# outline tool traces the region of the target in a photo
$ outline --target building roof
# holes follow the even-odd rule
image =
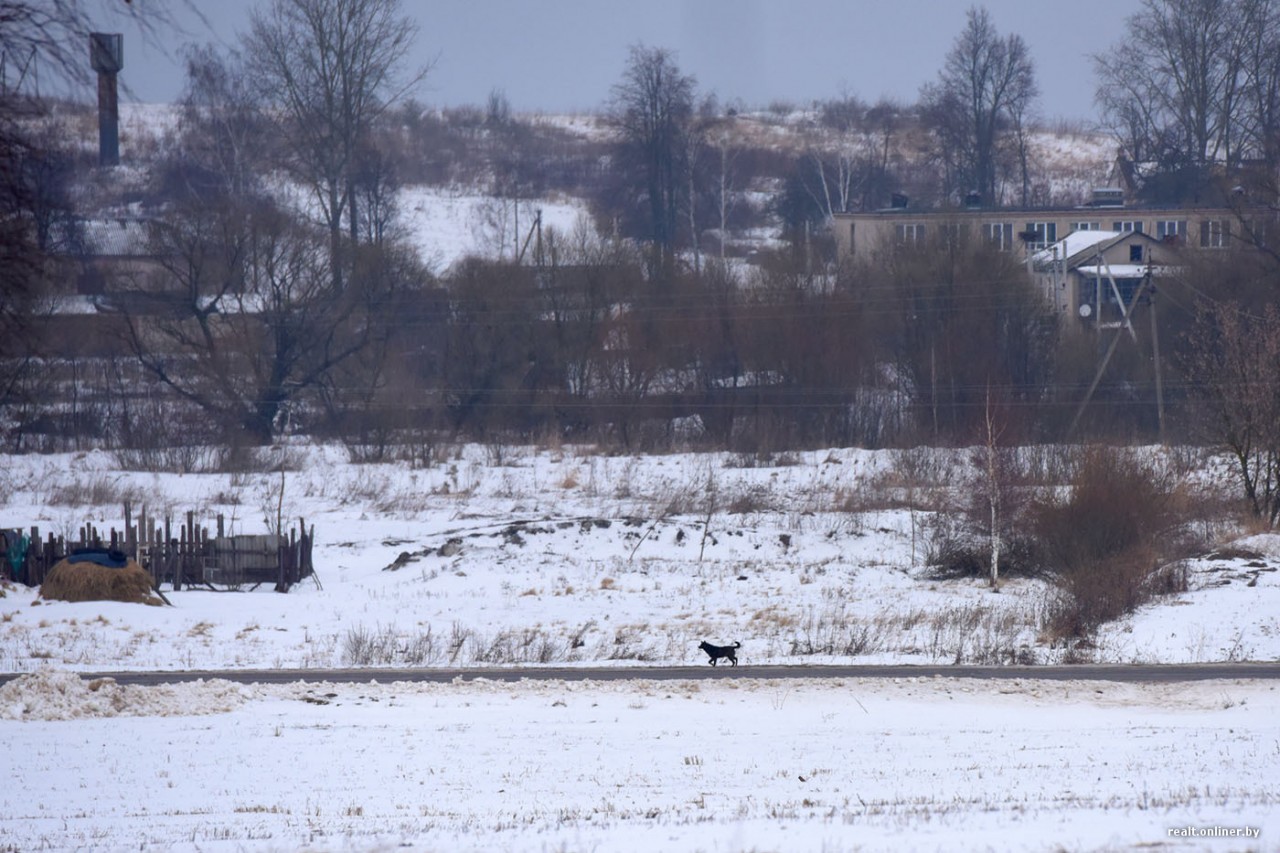
[[[148,224],[146,220],[118,218],[120,219],[98,219],[82,220],[80,224],[82,239],[83,253],[89,256],[106,257],[136,257],[149,255],[148,242]]]
[[[1144,277],[1149,271],[1154,278],[1172,274],[1176,268],[1163,265],[1135,264],[1119,264],[1087,265],[1072,268],[1074,272],[1087,277],[1112,277],[1118,279],[1135,279]]]
[[[1036,252],[1031,256],[1033,267],[1041,271],[1056,262],[1063,262],[1067,268],[1074,270],[1094,260],[1112,247],[1120,243],[1130,244],[1134,241],[1142,241],[1158,245],[1162,242],[1146,233],[1135,231],[1126,232],[1082,230],[1074,232],[1061,240]],[[1117,264],[1111,264],[1112,269],[1116,269]]]
[[[1169,218],[1179,218],[1198,213],[1220,213],[1233,216],[1241,211],[1267,211],[1267,205],[1250,203],[1239,208],[1205,202],[1165,204],[1142,202],[1129,202],[1122,206],[1081,204],[1034,207],[939,207],[935,206],[925,207],[913,205],[834,213],[832,218],[886,218],[890,219],[912,217],[937,218],[985,218],[993,220],[1016,220],[1026,217],[1027,222],[1046,217],[1069,217],[1076,214],[1089,219],[1108,216],[1121,220],[1137,216],[1148,217],[1167,214]]]
[[[1080,253],[1121,237],[1124,232],[1095,230],[1082,230],[1073,232],[1062,239],[1032,254],[1032,262],[1037,265],[1049,263],[1056,260],[1069,259]]]

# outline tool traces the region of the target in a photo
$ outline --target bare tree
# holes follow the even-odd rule
[[[154,226],[153,250],[165,265],[164,287],[139,287],[134,302],[153,308],[133,311],[126,317],[133,354],[152,377],[212,417],[232,437],[241,434],[257,444],[271,441],[292,404],[314,393],[332,370],[359,352],[368,340],[367,305],[371,301],[355,287],[338,287],[331,278],[324,241],[279,211],[262,204],[228,206],[193,206]],[[374,277],[361,277],[362,286]]]
[[[261,176],[269,145],[269,121],[263,110],[259,91],[251,82],[243,59],[238,53],[222,54],[209,45],[188,47],[186,54],[186,85],[179,102],[180,109],[177,142],[172,158],[173,167],[187,194],[210,201],[223,197],[249,198],[260,193]]]
[[[640,45],[632,46],[622,79],[613,86],[610,119],[620,138],[622,160],[637,165],[643,181],[643,193],[648,209],[646,238],[655,247],[658,262],[654,267],[669,274],[673,266],[681,199],[685,195],[686,141],[694,114],[695,78],[681,73],[670,50]]]
[[[956,190],[979,192],[984,200],[996,202],[999,171],[998,157],[1003,139],[1009,132],[1012,115],[1024,115],[1038,93],[1033,63],[1025,43],[1019,35],[999,36],[985,8],[971,7],[967,14],[966,26],[956,39],[936,82],[922,88],[921,101],[938,137],[942,150],[954,158]]]
[[[12,79],[3,80],[5,91],[26,90],[33,85],[41,70],[47,75],[75,82],[87,82],[92,74],[86,58],[89,33],[97,28],[94,21],[105,13],[108,25],[113,20],[128,20],[149,43],[162,47],[161,38],[176,29],[175,6],[182,6],[204,20],[196,5],[190,0],[164,5],[135,5],[129,0],[119,0],[105,4],[88,0],[0,0],[0,53],[5,61],[5,71]]]
[[[1254,515],[1274,525],[1280,516],[1280,311],[1274,303],[1264,305],[1258,314],[1244,310],[1238,302],[1202,304],[1189,340],[1184,367],[1202,416],[1200,423],[1209,439],[1227,450],[1234,461],[1239,483]]]
[[[719,259],[724,262],[728,234],[729,216],[735,205],[735,182],[737,177],[735,167],[740,150],[734,146],[727,129],[722,127],[713,131],[709,136],[716,158],[716,167],[713,190],[715,198],[719,236]]]
[[[1243,73],[1241,100],[1245,121],[1241,136],[1241,146],[1263,161],[1268,172],[1274,176],[1280,169],[1280,3],[1275,0],[1240,0],[1243,10],[1240,45],[1242,52],[1241,68]]]
[[[851,139],[841,139],[832,150],[811,149],[804,155],[809,167],[801,170],[807,191],[829,221],[834,214],[849,212],[854,209],[853,202],[860,190],[862,174],[860,152]]]
[[[1010,526],[1011,505],[1009,451],[1004,445],[1007,424],[999,407],[993,399],[992,388],[987,386],[981,442],[975,453],[975,462],[980,470],[975,497],[983,502],[989,511],[988,537],[990,558],[989,569],[989,580],[991,587],[998,590],[1000,560]]]
[[[861,129],[864,145],[869,154],[869,169],[864,185],[862,208],[866,209],[879,203],[878,199],[886,198],[891,191],[893,159],[899,143],[899,133],[904,107],[888,98],[883,98],[867,109]]]
[[[900,251],[895,246],[854,266],[880,289],[887,285],[892,297],[879,296],[877,323],[870,329],[886,358],[892,358],[897,374],[909,380],[920,425],[927,428],[927,440],[969,440],[984,433],[984,391],[990,387],[1009,411],[1029,415],[1051,380],[1055,354],[1055,323],[1042,299],[1026,287],[1025,269],[1011,253],[1001,252],[950,224],[940,224],[921,251]],[[1006,426],[1011,439],[1025,425],[1010,421]]]
[[[1258,124],[1245,115],[1257,107],[1263,114],[1276,105],[1274,83],[1268,76],[1275,73],[1275,0],[1144,0],[1139,11],[1128,19],[1124,44],[1093,57],[1098,79],[1097,101],[1134,159],[1155,163],[1158,179],[1149,181],[1148,194],[1165,193],[1164,202],[1198,194],[1207,182],[1210,168],[1219,164],[1235,169],[1250,146],[1251,126]]]
[[[77,83],[87,83],[91,73],[87,59],[88,35],[105,4],[80,0],[0,0],[0,407],[31,402],[19,389],[29,387],[33,360],[41,341],[32,324],[42,305],[50,251],[67,233],[51,226],[69,211],[64,185],[68,161],[55,141],[32,130],[38,123],[24,121],[40,113],[39,76]],[[106,11],[131,20],[151,43],[158,43],[160,35],[174,28],[174,6],[143,9],[124,2],[106,4]],[[194,8],[190,0],[182,0],[183,7]]]
[[[342,282],[340,259],[344,225],[353,243],[359,240],[361,218],[356,208],[360,150],[377,118],[426,77],[430,66],[420,67],[401,79],[397,76],[419,30],[411,18],[401,14],[399,0],[274,0],[265,11],[255,11],[245,45],[250,68],[266,99],[280,107],[288,121],[288,163],[296,176],[310,187],[329,230],[334,279]]]

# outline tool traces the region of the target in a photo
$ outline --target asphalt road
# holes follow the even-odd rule
[[[881,678],[965,678],[989,680],[1092,680],[1133,683],[1170,683],[1222,679],[1280,679],[1280,662],[1159,665],[1088,664],[1056,666],[923,666],[901,665],[797,666],[718,666],[549,668],[418,669],[348,669],[179,671],[82,673],[83,678],[111,677],[121,684],[153,685],[219,679],[242,683],[332,682],[336,683],[443,682],[484,679],[507,682],[534,680],[598,681],[712,679],[787,679],[810,678],[835,679]],[[18,674],[0,674],[0,685],[15,678]]]

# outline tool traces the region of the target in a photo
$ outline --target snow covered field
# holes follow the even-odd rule
[[[341,448],[286,448],[287,474],[158,474],[121,471],[109,453],[4,458],[0,471],[0,525],[71,533],[81,524],[120,525],[124,498],[155,513],[223,514],[232,533],[262,533],[277,510],[315,525],[317,575],[289,592],[166,591],[174,607],[38,601],[34,590],[10,585],[0,600],[0,673],[31,673],[0,688],[1,773],[0,849],[426,849],[431,850],[1280,849],[1280,701],[1273,681],[1153,685],[905,679],[898,682],[748,679],[753,663],[1054,663],[1066,653],[1044,638],[1040,621],[1051,591],[1042,581],[1012,580],[997,595],[976,581],[935,581],[923,567],[926,517],[883,501],[893,456],[849,449],[795,455],[778,467],[746,467],[733,455],[624,457],[572,451],[466,447],[428,467],[347,464]],[[1280,659],[1280,539],[1264,534],[1235,543],[1246,551],[1190,564],[1191,591],[1149,606],[1103,632],[1087,656],[1106,663]],[[740,678],[715,682],[495,683],[237,686],[222,682],[149,688],[85,682],[67,673],[120,670],[355,666],[702,665],[699,640],[742,641]],[[1259,839],[1222,834],[1259,829]]]
[[[637,850],[1275,850],[1280,821],[1280,698],[1273,684],[1216,682],[1161,686],[1076,682],[871,681],[557,682],[354,685],[123,687],[46,675],[0,687],[0,707],[26,702],[61,719],[1,723],[0,769],[10,782],[0,794],[0,849],[189,850]],[[1181,837],[1192,832],[1260,832],[1260,837]]]

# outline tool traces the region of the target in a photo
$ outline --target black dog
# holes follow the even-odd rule
[[[726,658],[731,662],[733,666],[737,666],[736,649],[741,647],[741,642],[736,642],[731,646],[717,646],[704,641],[700,643],[699,648],[709,655],[709,664],[716,667],[718,659],[722,657]]]

